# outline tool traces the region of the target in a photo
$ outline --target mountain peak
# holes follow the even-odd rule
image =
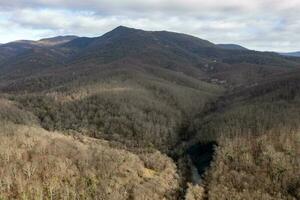
[[[126,37],[133,35],[140,32],[144,32],[142,30],[131,28],[124,26],[119,26],[114,29],[110,31],[99,37],[100,39],[101,37],[101,40],[109,38],[113,38]]]
[[[128,27],[121,25],[117,27],[113,30],[120,30],[133,29],[133,28]]]
[[[143,30],[128,27],[124,26],[122,26],[122,25],[117,27],[111,31],[110,32],[110,33],[114,32],[119,33],[125,33],[123,32],[127,33],[132,32],[141,31]]]

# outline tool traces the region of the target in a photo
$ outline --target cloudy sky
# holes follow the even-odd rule
[[[73,34],[81,36],[98,36],[120,25],[149,30],[166,30],[186,33],[209,40],[215,43],[237,43],[249,48],[259,50],[282,51],[300,51],[300,0],[290,0],[286,1],[280,0],[12,0],[4,1],[0,0],[0,43],[21,39],[37,39],[51,36]]]

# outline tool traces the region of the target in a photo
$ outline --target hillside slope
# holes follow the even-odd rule
[[[290,73],[283,73],[269,78],[248,87],[244,87],[236,88],[220,98],[217,101],[209,103],[203,113],[199,113],[197,117],[195,117],[194,122],[190,128],[191,132],[195,131],[199,134],[199,138],[211,140],[216,140],[223,135],[227,137],[251,134],[259,135],[269,131],[278,132],[282,129],[297,130],[300,118],[299,113],[299,104],[300,106],[299,95],[300,78],[299,69]]]
[[[48,199],[114,199],[118,200],[130,198],[139,199],[177,199],[176,195],[179,188],[179,182],[176,167],[170,159],[156,151],[152,152],[135,154],[128,151],[112,147],[107,141],[90,139],[85,137],[77,137],[65,136],[60,133],[48,132],[40,128],[1,122],[0,135],[1,139],[0,146],[1,151],[0,155],[2,159],[0,160],[1,170],[0,174],[2,178],[0,189],[0,199]]]
[[[217,44],[217,46],[224,49],[233,50],[250,50],[242,46],[234,44]]]
[[[0,198],[9,199],[32,199],[45,197],[51,199],[73,198],[82,199],[139,199],[143,195],[142,199],[179,199],[185,197],[189,200],[194,198],[225,199],[258,199],[262,197],[273,199],[298,199],[299,178],[297,171],[297,146],[294,140],[298,138],[300,117],[299,79],[300,60],[293,57],[285,57],[275,53],[223,48],[208,41],[184,34],[162,31],[145,31],[121,26],[99,37],[92,38],[80,37],[55,38],[42,40],[42,44],[30,41],[24,41],[0,45],[0,122],[1,142],[0,173],[6,174],[4,186],[0,183]],[[190,182],[199,183],[203,172],[209,166],[213,158],[213,163],[203,182],[203,186],[188,184]],[[275,135],[291,147],[270,139]],[[270,170],[266,173],[261,171],[266,167]],[[242,181],[253,183],[249,186]],[[244,155],[250,159],[243,161]],[[262,180],[269,180],[265,185]],[[193,155],[188,151],[194,149]],[[14,176],[17,172],[19,179]]]
[[[268,199],[273,200],[277,199],[292,200],[299,199],[300,185],[300,162],[299,158],[300,154],[300,134],[299,130],[300,118],[299,111],[300,101],[299,95],[300,77],[299,70],[292,73],[280,74],[248,87],[237,88],[231,92],[215,101],[207,105],[205,111],[196,116],[189,130],[191,135],[195,136],[190,142],[195,145],[198,142],[205,144],[213,142],[218,145],[215,149],[215,155],[211,167],[205,175],[205,188],[207,192],[205,198],[214,200],[237,199]],[[201,190],[197,193],[204,194]]]

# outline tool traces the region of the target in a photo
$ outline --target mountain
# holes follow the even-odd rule
[[[255,199],[299,199],[299,179],[297,142],[300,120],[299,85],[300,59],[283,56],[276,53],[247,50],[231,45],[217,45],[211,42],[185,34],[165,31],[147,31],[121,26],[101,36],[92,38],[71,36],[50,38],[37,41],[19,41],[0,45],[0,146],[3,151],[0,166],[4,166],[0,172],[4,178],[0,196],[5,199],[32,198],[37,196],[52,199],[161,199],[173,200],[180,199],[195,199],[201,196],[211,199],[233,199],[237,197],[248,200]],[[15,174],[20,178],[15,182]],[[196,185],[201,182],[204,187]]]
[[[65,43],[53,46],[38,45],[34,42],[27,42],[11,43],[1,46],[0,51],[3,50],[2,62],[0,69],[2,68],[2,75],[7,77],[17,77],[18,81],[28,80],[28,74],[25,73],[29,71],[32,76],[43,71],[43,76],[50,76],[51,73],[58,70],[64,79],[71,78],[68,69],[75,73],[81,73],[88,68],[83,66],[88,65],[89,69],[101,66],[113,65],[125,68],[130,65],[139,66],[139,68],[144,70],[145,66],[152,68],[154,67],[179,73],[198,79],[207,81],[212,80],[219,80],[216,82],[228,82],[234,85],[249,83],[251,78],[252,81],[263,78],[268,74],[277,73],[278,71],[283,72],[299,66],[299,62],[288,58],[282,57],[275,53],[260,52],[252,51],[229,50],[220,48],[211,42],[188,35],[164,31],[146,31],[129,28],[121,26],[99,37],[93,38],[88,38],[80,37]],[[16,83],[14,78],[13,78],[9,80]],[[21,58],[23,62],[18,62]],[[232,74],[237,74],[237,76],[232,76]],[[62,68],[62,65],[67,67]]]
[[[28,48],[32,46],[53,46],[63,44],[69,42],[74,39],[79,38],[76,36],[68,35],[70,36],[58,36],[50,38],[44,38],[36,41],[32,40],[19,40],[4,44],[1,44],[0,46],[8,48],[14,48],[16,49],[21,48],[27,45]]]
[[[217,46],[224,49],[233,50],[250,50],[242,46],[234,44],[217,44]]]
[[[79,37],[76,36],[56,36],[58,37],[49,38],[45,38],[35,42],[40,45],[51,46],[60,45],[65,43],[70,42],[70,41],[75,39]]]
[[[136,145],[145,145],[145,141],[164,150],[170,148],[180,140],[180,133],[176,131],[181,126],[182,121],[187,120],[202,109],[205,103],[211,99],[221,94],[224,88],[241,87],[251,85],[280,73],[286,73],[300,67],[300,62],[279,55],[275,53],[223,49],[208,41],[184,34],[164,31],[145,31],[121,26],[99,37],[92,38],[80,37],[74,39],[74,37],[45,39],[44,41],[55,41],[56,45],[37,45],[33,42],[24,41],[7,45],[14,45],[15,53],[4,60],[0,65],[0,88],[1,92],[27,94],[19,100],[22,104],[31,109],[40,119],[43,127],[52,130],[58,130],[73,129],[77,131],[84,129],[95,132],[98,138],[103,132],[105,137],[118,133],[119,140],[131,140],[135,138]],[[46,114],[38,108],[50,105]],[[106,103],[115,108],[114,112],[107,109]],[[89,110],[94,106],[100,105],[97,109]],[[76,120],[76,123],[68,121],[70,119]],[[160,137],[151,137],[155,133]],[[120,116],[113,113],[124,113]],[[82,122],[83,114],[86,119]],[[162,119],[157,122],[155,118]],[[151,110],[150,114],[145,110]],[[127,116],[123,120],[121,116]]]
[[[296,57],[300,57],[300,52],[291,52],[289,53],[279,53],[284,56]]]
[[[42,39],[37,41],[29,40],[20,40],[0,45],[0,63],[2,57],[2,60],[17,56],[23,53],[26,53],[26,51],[29,51],[35,48],[41,47],[45,47],[49,48],[56,45],[60,45],[68,42],[78,37],[76,36],[56,36],[58,37],[48,38]]]

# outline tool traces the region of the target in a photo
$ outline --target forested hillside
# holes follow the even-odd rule
[[[145,31],[121,26],[99,37],[91,38],[72,36],[49,38],[38,41],[19,41],[0,45],[0,135],[1,139],[0,170],[4,179],[0,184],[0,199],[175,199],[298,199],[300,182],[299,171],[299,120],[300,60],[292,57],[285,57],[275,53],[254,51],[230,46],[218,45],[189,35],[164,31]]]
[[[292,73],[283,74],[271,78],[251,87],[237,89],[230,94],[222,97],[217,101],[207,106],[207,110],[203,113],[196,117],[190,128],[191,133],[196,134],[195,141],[201,141],[204,143],[213,141],[218,143],[218,145],[212,166],[206,176],[206,181],[209,199],[300,199],[300,145],[299,123],[300,125],[299,95],[300,82],[299,70]]]

